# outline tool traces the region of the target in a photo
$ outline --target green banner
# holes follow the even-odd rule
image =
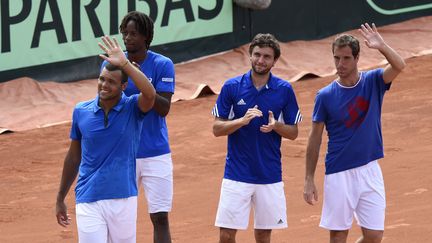
[[[97,43],[103,35],[115,36],[122,43],[118,28],[122,18],[128,11],[137,10],[149,14],[155,22],[154,39],[151,45],[158,45],[233,32],[233,25],[232,0],[67,0],[0,0],[0,18],[1,34],[0,71],[10,70],[20,68],[69,60],[97,55],[100,51]]]

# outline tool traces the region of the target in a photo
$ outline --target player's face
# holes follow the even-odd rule
[[[337,75],[341,78],[346,78],[355,73],[357,76],[357,64],[359,59],[359,55],[356,56],[358,57],[353,57],[351,48],[349,46],[346,46],[342,47],[335,47],[334,49],[334,53],[333,53],[335,65],[337,71]]]
[[[274,56],[274,50],[270,47],[263,47],[255,46],[253,49],[250,57],[252,69],[256,74],[263,75],[268,73],[277,61]]]
[[[146,37],[137,30],[135,21],[131,20],[127,23],[125,30],[122,30],[122,37],[127,51],[130,53],[144,52],[147,50],[146,43]]]
[[[123,91],[126,86],[126,85],[121,83],[121,71],[118,70],[114,71],[109,71],[105,68],[104,68],[101,73],[98,79],[98,92],[100,100],[108,100],[119,99],[121,96],[122,91]]]

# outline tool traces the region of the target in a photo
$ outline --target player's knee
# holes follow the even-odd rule
[[[236,230],[232,229],[222,228],[220,228],[220,243],[233,243],[235,242]]]
[[[151,213],[150,216],[152,222],[154,226],[159,226],[163,227],[163,226],[167,227],[169,225],[168,214],[167,212],[160,212],[156,213]]]
[[[348,231],[346,230],[341,231],[331,230],[330,233],[330,242],[333,243],[345,243],[347,241]]]
[[[379,243],[382,241],[383,235],[383,231],[372,230],[368,230],[363,232],[363,240],[360,242],[369,243]]]
[[[270,243],[271,235],[271,230],[269,230],[255,229],[254,234],[255,234],[255,238],[257,243]]]

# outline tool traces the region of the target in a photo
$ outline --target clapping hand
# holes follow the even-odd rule
[[[249,108],[246,113],[242,118],[242,121],[243,125],[248,125],[251,120],[256,117],[262,117],[262,111],[258,109],[258,107],[256,104],[253,108]]]
[[[268,124],[264,125],[263,124],[260,128],[260,131],[266,133],[271,132],[274,128],[276,121],[274,118],[273,112],[271,111],[269,111],[269,113]]]

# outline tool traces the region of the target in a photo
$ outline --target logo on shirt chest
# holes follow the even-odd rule
[[[246,102],[242,99],[240,99],[237,103],[237,105],[246,105]]]
[[[348,116],[345,118],[344,122],[346,127],[349,128],[355,128],[359,127],[362,123],[366,115],[369,108],[369,101],[365,99],[362,97],[357,97],[355,100],[349,103],[346,109],[347,109]]]

